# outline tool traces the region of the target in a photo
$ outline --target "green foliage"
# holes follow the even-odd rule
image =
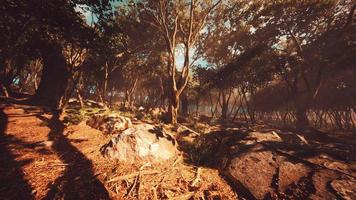
[[[119,114],[119,112],[113,110],[107,109],[94,108],[86,107],[87,108],[77,109],[66,109],[65,112],[64,123],[68,125],[76,125],[83,121],[87,120],[89,118],[93,115],[98,114]]]
[[[190,155],[189,162],[193,163],[197,165],[201,165],[203,160],[204,162],[205,160],[206,159],[211,158],[212,155],[215,155],[217,146],[216,145],[214,142],[215,141],[212,141],[203,135],[195,139],[191,142],[188,142],[184,147],[187,154]]]

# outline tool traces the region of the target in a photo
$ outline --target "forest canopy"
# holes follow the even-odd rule
[[[28,0],[3,0],[0,4],[0,38],[0,81],[2,95],[15,97],[25,93],[29,102],[64,110],[71,98],[77,98],[84,107],[83,101],[91,99],[113,108],[133,110],[141,107],[147,110],[159,108],[165,112],[165,121],[175,124],[183,117],[204,117],[211,121],[234,121],[242,119],[251,123],[264,120],[304,127],[332,127],[355,130],[356,80],[356,42],[355,3],[351,0],[333,0],[273,1],[255,0],[251,1],[203,0],[140,0],[135,1],[69,0],[44,1]]]

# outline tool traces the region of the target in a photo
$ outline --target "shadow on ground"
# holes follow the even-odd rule
[[[63,135],[64,127],[63,123],[59,119],[59,112],[53,110],[51,119],[39,115],[38,118],[45,122],[50,129],[51,129],[48,135],[48,139],[53,142],[52,148],[66,166],[66,168],[62,176],[57,178],[48,188],[51,188],[44,199],[109,199],[109,195],[108,192],[104,186],[96,177],[93,173],[93,166],[91,161],[75,147],[71,144],[70,140]]]
[[[13,154],[9,146],[13,140],[11,136],[7,136],[5,133],[7,127],[8,121],[8,117],[4,111],[4,108],[0,108],[0,169],[0,199],[34,199],[32,192],[32,188],[25,179],[23,171],[22,172],[21,167],[33,161],[31,160],[25,160],[17,161],[16,159],[17,155]]]

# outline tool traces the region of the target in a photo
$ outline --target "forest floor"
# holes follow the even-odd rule
[[[148,163],[137,165],[120,163],[102,156],[99,150],[111,138],[83,123],[67,126],[63,124],[62,117],[35,106],[7,104],[0,113],[0,183],[0,199],[248,199],[253,190],[247,192],[242,181],[237,183],[232,180],[240,175],[232,173],[227,174],[222,172],[221,165],[216,163],[221,161],[222,155],[230,153],[229,146],[233,138],[228,135],[232,130],[247,129],[240,127],[231,127],[213,126],[209,128],[211,134],[204,137],[204,143],[200,142],[198,146],[188,146],[194,144],[186,138],[186,142],[179,142],[181,153],[172,160],[162,163],[154,164]],[[314,199],[353,198],[356,192],[355,134],[339,134],[335,133],[321,136],[320,133],[309,133],[302,136],[310,143],[318,146],[319,151],[313,150],[292,154],[293,149],[265,143],[276,154],[293,158],[296,162],[305,164],[313,170],[304,177],[297,179],[289,193],[276,192],[264,198],[275,199],[298,199],[302,193]],[[245,168],[254,169],[254,165],[258,166],[258,160],[251,162],[247,159]],[[346,181],[330,186],[331,182],[345,179]],[[291,176],[294,174],[286,174],[283,176]],[[250,176],[248,170],[245,176]],[[298,173],[297,170],[289,173]]]

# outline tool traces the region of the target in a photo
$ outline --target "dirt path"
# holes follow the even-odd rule
[[[67,137],[64,126],[56,113],[47,113],[37,107],[25,106],[8,106],[1,111],[1,127],[0,132],[2,133],[0,145],[0,160],[1,164],[0,171],[0,199],[59,199],[63,198],[68,199],[109,199],[109,193],[103,184],[98,178],[91,159],[99,156],[97,152],[90,151],[86,156],[82,151],[88,150],[89,143],[87,138],[72,138]],[[86,137],[90,136],[96,138],[101,136],[94,130],[81,130],[87,133]],[[87,148],[78,149],[82,146]],[[90,160],[87,156],[91,156]]]

